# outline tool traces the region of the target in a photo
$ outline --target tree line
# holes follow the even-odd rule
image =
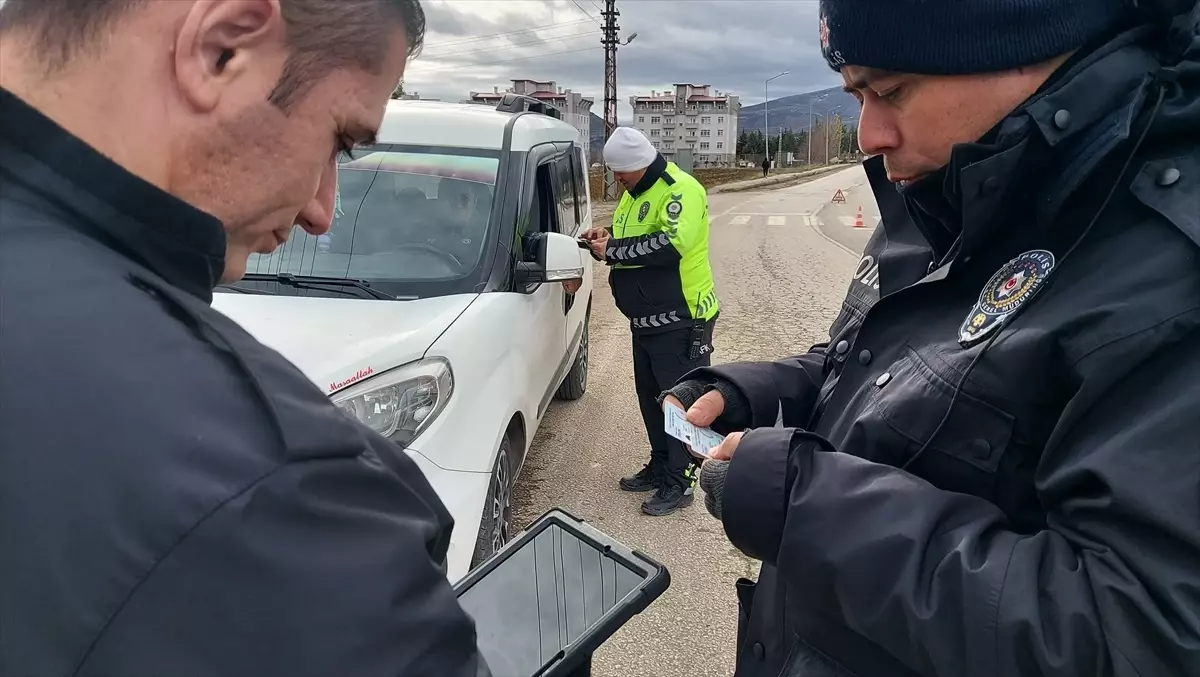
[[[812,152],[811,156],[814,162],[824,162],[827,156],[831,158],[858,152],[858,144],[856,128],[846,126],[836,114],[828,122],[816,120],[810,134],[809,130],[801,130],[797,131],[785,128],[770,137],[768,153],[773,156],[780,152],[791,153],[804,158],[809,157],[809,146],[811,141]],[[750,155],[762,155],[764,151],[764,136],[762,130],[743,130],[739,133],[736,151],[739,156]]]

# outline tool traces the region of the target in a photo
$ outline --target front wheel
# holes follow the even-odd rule
[[[507,543],[511,536],[512,500],[513,477],[511,441],[507,433],[501,442],[493,469],[492,476],[482,515],[471,565],[472,570],[491,557]]]
[[[579,347],[575,361],[557,391],[556,397],[561,400],[576,400],[582,397],[586,391],[588,378],[589,360],[589,329],[590,321],[586,318]]]

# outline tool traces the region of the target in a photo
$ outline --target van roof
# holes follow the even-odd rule
[[[510,150],[525,151],[544,142],[570,142],[578,140],[578,132],[572,125],[551,116],[537,113],[517,114],[497,111],[493,106],[478,104],[459,104],[444,102],[412,100],[390,100],[387,105],[383,123],[378,134],[378,142],[386,144],[418,144],[422,145],[472,148],[503,149],[506,126],[519,114],[513,125]]]

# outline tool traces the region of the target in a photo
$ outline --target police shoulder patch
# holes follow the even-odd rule
[[[683,207],[681,202],[677,199],[672,199],[667,205],[666,210],[669,216],[676,218],[681,214]]]
[[[959,343],[964,347],[969,347],[996,331],[1004,321],[1032,298],[1044,285],[1056,262],[1054,254],[1046,250],[1031,250],[1018,255],[998,270],[985,285],[977,301],[960,327]]]
[[[643,202],[639,209],[638,217],[638,221],[642,223],[648,214],[651,207],[650,202]]]

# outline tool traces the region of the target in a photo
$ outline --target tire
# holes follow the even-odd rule
[[[513,473],[513,456],[511,438],[506,434],[502,440],[497,455],[483,511],[471,565],[472,570],[488,559],[507,543],[511,535]]]
[[[589,335],[590,317],[586,319],[581,337],[579,349],[574,363],[556,392],[556,398],[562,400],[578,400],[585,394],[588,380],[589,358]]]

